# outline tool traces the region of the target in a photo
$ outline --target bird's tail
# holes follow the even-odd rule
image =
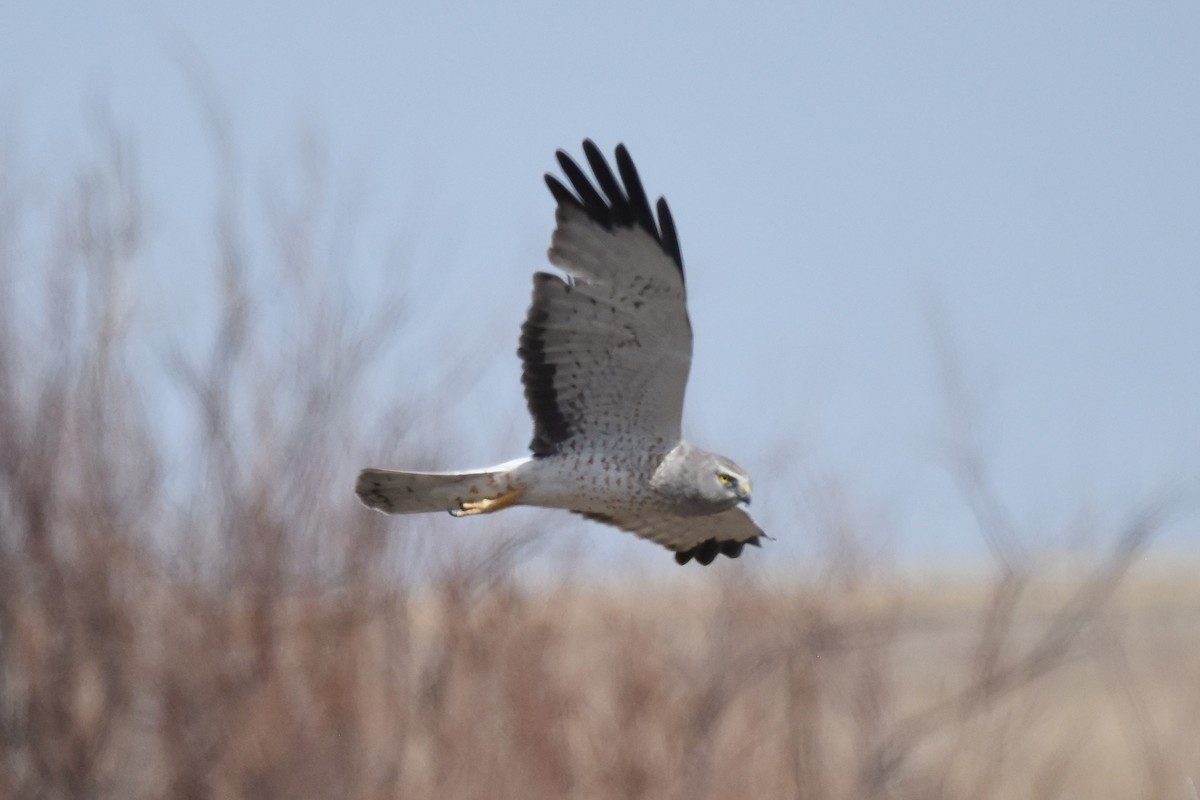
[[[497,510],[518,503],[524,487],[512,478],[512,468],[518,462],[511,462],[491,469],[469,472],[431,473],[395,471],[369,468],[359,473],[354,492],[366,506],[388,514],[399,514],[444,511],[457,515],[483,513]]]

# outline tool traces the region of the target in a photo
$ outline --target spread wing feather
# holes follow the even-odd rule
[[[678,564],[685,564],[693,558],[703,565],[710,564],[719,554],[737,559],[745,545],[760,546],[760,538],[766,535],[749,514],[740,506],[715,515],[686,517],[666,514],[642,513],[630,518],[605,515],[586,515],[589,519],[611,525],[662,545],[675,552]]]
[[[683,400],[691,359],[692,335],[687,313],[682,261],[675,225],[666,202],[660,198],[655,217],[631,158],[622,144],[616,148],[617,176],[590,139],[582,145],[596,183],[562,150],[556,156],[571,189],[549,174],[546,183],[557,202],[556,225],[548,257],[568,278],[538,272],[534,277],[533,300],[522,330],[519,352],[523,362],[523,385],[535,429],[530,448],[537,457],[616,438],[631,439],[646,447],[672,447],[679,439]]]

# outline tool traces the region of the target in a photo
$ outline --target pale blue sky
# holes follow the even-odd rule
[[[0,108],[24,166],[53,182],[89,147],[88,115],[99,103],[133,136],[142,162],[155,241],[149,299],[169,317],[177,273],[164,267],[199,266],[211,223],[212,168],[187,70],[198,59],[237,136],[249,184],[258,188],[293,162],[306,131],[316,131],[327,147],[338,190],[361,200],[364,239],[346,273],[373,276],[400,241],[429,278],[413,335],[451,339],[494,360],[454,415],[461,430],[489,403],[514,422],[501,435],[462,441],[446,461],[495,462],[519,455],[527,437],[515,344],[533,270],[543,268],[553,204],[541,181],[559,146],[577,154],[582,137],[629,145],[650,193],[667,195],[679,224],[697,343],[684,429],[756,473],[755,512],[780,534],[780,553],[808,556],[804,527],[789,522],[820,476],[834,475],[880,526],[887,547],[910,559],[963,560],[986,552],[940,461],[946,414],[935,367],[931,310],[945,317],[978,406],[980,431],[999,489],[1032,541],[1057,542],[1080,509],[1112,521],[1158,489],[1178,486],[1196,498],[1200,475],[1200,4],[1174,3],[476,3],[9,3],[0,6]],[[1198,549],[1195,514],[1168,530],[1160,547]]]

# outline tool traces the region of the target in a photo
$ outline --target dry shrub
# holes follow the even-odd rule
[[[512,534],[466,555],[450,555],[356,507],[347,492],[358,460],[408,431],[403,405],[373,419],[357,414],[375,342],[405,335],[394,307],[363,315],[319,278],[342,268],[310,234],[321,226],[319,201],[276,210],[273,256],[253,265],[234,199],[220,201],[214,274],[220,313],[205,346],[177,348],[157,374],[138,358],[137,309],[129,302],[145,237],[133,158],[120,136],[110,135],[103,156],[85,168],[49,224],[30,224],[15,181],[5,180],[0,250],[0,795],[8,797],[730,797],[864,798],[1188,797],[1200,763],[1200,635],[1194,582],[1119,584],[1159,521],[1153,512],[1135,518],[1106,560],[1075,579],[1039,580],[1037,570],[1010,557],[994,586],[896,583],[842,561],[829,567],[835,579],[806,588],[732,564],[658,586],[645,581],[607,588],[568,573],[555,583],[516,578],[530,535]],[[147,399],[167,384],[180,400],[189,434],[167,436]],[[986,520],[1000,517],[973,464],[964,489]],[[264,269],[297,313],[282,313],[251,279]],[[990,537],[1007,554],[1007,529]]]

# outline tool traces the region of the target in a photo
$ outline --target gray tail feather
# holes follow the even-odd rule
[[[356,482],[355,493],[364,505],[384,513],[397,514],[459,510],[463,502],[494,498],[504,492],[506,471],[500,470],[460,473],[429,473],[396,471],[367,468],[360,473]]]

